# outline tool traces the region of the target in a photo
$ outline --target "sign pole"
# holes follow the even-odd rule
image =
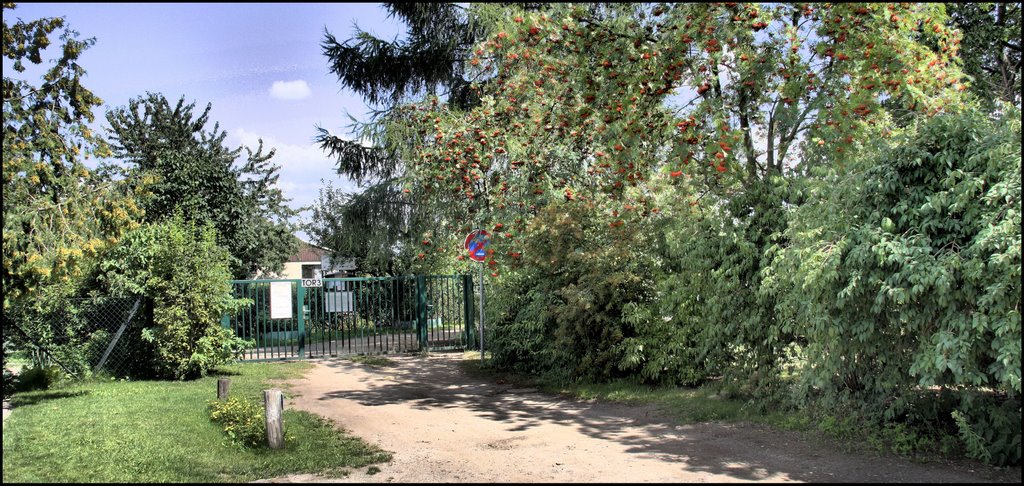
[[[484,263],[487,257],[488,252],[486,248],[489,242],[489,233],[481,229],[477,229],[470,233],[465,240],[465,247],[469,253],[469,258],[474,261],[480,262],[480,318],[479,328],[480,342],[481,364],[484,360],[484,304],[485,300],[484,291]]]
[[[482,261],[480,264],[480,317],[479,321],[480,349],[480,353],[481,365],[484,361],[484,264]]]

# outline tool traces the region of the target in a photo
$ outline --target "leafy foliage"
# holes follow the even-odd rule
[[[477,105],[480,101],[467,76],[472,47],[486,35],[465,8],[457,4],[387,3],[383,6],[409,28],[403,41],[385,41],[357,28],[355,35],[342,43],[326,31],[322,47],[331,69],[342,85],[361,95],[368,104],[384,106],[374,113],[374,121],[365,124],[353,123],[353,128],[367,143],[342,138],[318,126],[316,141],[338,163],[337,174],[353,179],[366,189],[356,194],[345,194],[328,187],[322,191],[307,229],[318,243],[333,249],[335,258],[356,257],[362,269],[373,273],[398,274],[434,268],[437,261],[424,241],[440,243],[439,222],[451,220],[444,208],[411,197],[409,188],[402,183],[410,165],[403,149],[408,143],[391,128],[403,119],[395,108],[411,98],[425,94],[440,94],[453,106],[464,108]]]
[[[208,401],[208,410],[211,421],[222,424],[225,432],[233,441],[247,447],[258,447],[266,444],[266,426],[263,407],[255,401],[230,396],[226,401]]]
[[[219,244],[231,253],[231,274],[238,278],[249,278],[259,271],[279,271],[285,260],[294,252],[293,224],[288,220],[298,212],[289,208],[281,190],[276,185],[279,167],[271,164],[274,150],[264,155],[262,141],[255,152],[245,146],[246,155],[240,166],[235,165],[244,147],[229,149],[224,144],[227,133],[220,130],[218,122],[208,130],[210,104],[197,116],[193,114],[194,103],[185,105],[183,97],[172,107],[163,95],[150,93],[146,96],[130,100],[128,106],[115,109],[107,114],[115,156],[129,165],[129,178],[138,185],[152,179],[149,197],[142,200],[147,221],[158,222],[170,218],[178,208],[191,219],[199,223],[212,222],[217,230]]]
[[[631,364],[622,365],[623,355],[634,344],[627,339],[637,336],[638,325],[631,325],[624,317],[634,306],[648,304],[654,297],[651,276],[658,262],[644,250],[653,240],[650,231],[619,230],[607,233],[607,220],[589,218],[583,209],[570,203],[554,201],[540,211],[523,236],[532,246],[520,256],[510,255],[515,262],[488,301],[486,320],[494,329],[490,347],[496,365],[513,370],[552,375],[564,379],[606,379],[623,375],[631,369]],[[502,248],[500,243],[495,245],[497,252]]]
[[[898,450],[915,447],[906,426],[935,426],[953,434],[965,419],[993,462],[1019,462],[1019,436],[1010,419],[1019,407],[1019,175],[1019,153],[1006,148],[1020,139],[1007,119],[990,126],[975,113],[962,114],[965,90],[999,88],[999,97],[1019,103],[1019,5],[951,5],[952,18],[938,4],[639,4],[473,5],[464,12],[481,40],[449,61],[470,83],[474,104],[424,88],[438,79],[425,74],[409,85],[393,81],[361,86],[375,103],[387,97],[388,109],[367,129],[379,159],[359,159],[322,139],[323,147],[351,160],[351,174],[390,160],[387,195],[402,192],[436,222],[430,227],[403,226],[422,233],[424,262],[449,260],[447,235],[477,227],[492,230],[490,317],[495,364],[517,371],[601,380],[624,375],[651,382],[695,384],[713,376],[776,399],[784,395],[790,372],[800,376],[800,405],[847,406],[879,422]],[[399,45],[373,42],[361,33],[359,48],[347,45],[349,60],[334,66],[340,75],[398,58]],[[428,57],[434,45],[407,43],[391,76]],[[955,400],[930,397],[927,387],[949,391]]]
[[[487,40],[479,44],[470,63],[486,82],[476,85],[482,103],[464,111],[431,97],[390,111],[389,137],[404,141],[412,196],[426,204],[481,221],[484,227],[501,222],[518,232],[549,199],[563,199],[594,208],[593,214],[612,214],[628,225],[653,211],[652,186],[657,179],[676,179],[686,172],[701,184],[688,186],[727,198],[773,177],[821,165],[842,165],[857,147],[853,141],[873,126],[888,123],[882,100],[898,100],[902,109],[933,114],[959,101],[959,73],[950,56],[956,52],[956,34],[933,20],[941,18],[942,11],[926,5],[872,5],[832,4],[818,7],[787,5],[764,7],[726,3],[645,6],[634,4],[560,4],[518,15],[499,5],[475,6],[471,15],[488,30]],[[807,155],[798,163],[794,157],[803,150]],[[682,190],[678,196],[699,198]],[[908,75],[928,70],[929,76]]]
[[[310,221],[303,227],[314,240],[331,249],[335,258],[353,257],[357,259],[360,271],[370,275],[404,275],[421,268],[416,257],[422,247],[421,232],[414,229],[428,226],[432,223],[423,206],[415,204],[393,181],[384,181],[369,187],[358,193],[346,193],[330,184],[320,190],[319,198],[313,206]]]
[[[946,5],[952,25],[960,30],[964,36],[961,45],[965,73],[973,77],[974,81],[970,86],[981,102],[993,108],[996,100],[1014,104],[1019,108],[1021,99],[1021,3],[996,2],[992,3],[966,3],[950,3]]]
[[[666,275],[659,281],[660,309],[679,334],[686,337],[693,357],[690,362],[706,375],[722,376],[750,392],[770,393],[777,385],[787,346],[793,342],[793,336],[782,329],[775,317],[774,300],[761,292],[765,250],[773,241],[776,231],[786,226],[786,220],[780,202],[784,192],[783,184],[778,179],[762,182],[750,190],[735,196],[729,201],[716,200],[712,195],[707,204],[687,212],[677,211],[678,216],[666,224]]]
[[[8,357],[13,353],[14,349],[11,341],[6,338],[6,335],[4,338],[2,352],[3,369],[2,376],[2,397],[5,401],[9,395],[14,392],[17,378],[11,369],[8,368]]]
[[[22,370],[15,376],[10,376],[10,385],[5,384],[5,386],[11,386],[11,392],[20,392],[38,390],[45,390],[67,379],[67,375],[62,372],[56,365],[49,365],[43,366],[34,364],[31,366],[27,367]],[[9,379],[5,376],[5,380]]]
[[[416,85],[362,86],[379,102],[389,92],[388,107],[367,130],[380,160],[394,162],[386,174],[389,188],[434,218],[430,226],[407,226],[406,241],[423,240],[418,259],[431,264],[450,261],[451,235],[476,227],[492,231],[488,308],[495,364],[502,368],[572,379],[604,380],[626,376],[649,382],[694,384],[713,377],[762,399],[786,397],[795,373],[800,406],[837,406],[877,421],[894,448],[905,451],[924,441],[908,427],[931,427],[956,435],[952,410],[961,410],[993,462],[1019,462],[1019,439],[1008,411],[1019,410],[1019,175],[1019,153],[1006,148],[1020,140],[1010,116],[994,124],[964,107],[966,89],[983,86],[976,67],[1003,65],[1012,85],[1015,20],[1004,16],[1020,9],[986,5],[947,10],[939,4],[726,4],[552,4],[535,8],[490,4],[466,8],[466,23],[480,32],[468,58],[453,57],[478,102],[466,104]],[[398,52],[364,40],[362,55],[379,60]],[[352,159],[352,174],[364,174],[372,161]],[[930,386],[949,392],[951,399],[929,396]],[[984,48],[998,37],[1011,45]],[[353,62],[335,72],[355,72]]]
[[[533,258],[554,243],[529,230],[554,206],[594,226],[586,237],[608,244],[625,230],[640,233],[668,207],[708,206],[706,223],[690,222],[697,212],[675,211],[676,221],[666,225],[670,233],[661,309],[645,309],[644,296],[632,305],[589,287],[585,298],[569,298],[578,282],[571,278],[538,291],[553,315],[591,305],[607,313],[572,317],[593,327],[588,332],[564,332],[579,350],[561,351],[581,362],[548,361],[549,370],[574,370],[580,363],[593,364],[589,354],[614,349],[622,355],[596,360],[645,373],[643,379],[692,382],[730,370],[761,387],[773,381],[791,338],[774,321],[774,303],[759,290],[765,249],[786,225],[784,179],[819,166],[842,166],[858,147],[850,142],[864,133],[888,133],[875,127],[889,124],[881,100],[898,100],[903,109],[932,114],[958,99],[959,75],[949,55],[955,52],[956,33],[931,20],[942,14],[928,6],[834,5],[820,6],[565,4],[523,13],[497,5],[475,6],[471,14],[489,34],[473,53],[481,104],[462,110],[433,98],[392,110],[388,133],[395,139],[412,141],[405,150],[412,197],[486,227],[503,228],[493,240],[495,253],[487,260],[494,276],[548,275],[551,263]],[[517,317],[508,329],[532,344],[512,354],[522,358],[547,344],[556,319],[536,318]],[[595,258],[603,252],[570,242],[557,242],[563,249]],[[640,280],[661,278],[658,273],[641,264]],[[933,70],[935,76],[923,81],[906,73]],[[519,312],[532,306],[521,301],[508,307]],[[623,331],[623,308],[633,329]],[[679,340],[673,345],[660,344],[667,335]],[[507,291],[532,292],[520,283]],[[443,220],[451,232],[458,218]],[[587,265],[614,271],[596,260]],[[594,377],[614,375],[603,368]]]
[[[1020,117],[1016,109],[994,122],[975,110],[928,119],[847,175],[828,177],[808,189],[807,201],[798,209],[787,234],[791,244],[782,250],[770,270],[784,290],[779,291],[779,310],[789,328],[806,339],[806,365],[801,376],[805,393],[828,402],[855,400],[875,415],[889,420],[911,413],[918,388],[939,387],[960,390],[961,404],[967,415],[979,416],[972,406],[975,394],[996,390],[1012,403],[1010,414],[1020,415]],[[1002,444],[1019,452],[1019,427],[1016,440],[1004,439]],[[1000,409],[1001,405],[985,406],[980,408]]]
[[[152,327],[142,329],[142,338],[151,345],[144,362],[138,363],[141,370],[151,369],[156,376],[178,379],[187,379],[204,375],[218,365],[233,361],[247,344],[219,323],[224,313],[236,310],[243,302],[232,298],[229,281],[228,252],[216,245],[216,231],[210,226],[198,227],[178,214],[163,222],[144,225],[126,235],[119,245],[109,251],[97,267],[95,279],[99,286],[113,295],[145,295],[153,300]]]
[[[78,62],[80,55],[94,43],[94,39],[79,40],[76,32],[67,27],[63,18],[46,18],[25,22],[20,19],[8,25],[13,4],[4,3],[3,56],[13,61],[14,74],[6,72],[3,81],[3,287],[5,314],[12,305],[43,287],[62,285],[67,289],[88,270],[88,262],[104,248],[115,242],[122,232],[134,226],[141,215],[134,201],[134,194],[122,184],[110,178],[106,170],[90,171],[82,160],[107,155],[110,149],[87,125],[95,119],[91,110],[102,102],[81,83],[86,71]],[[37,65],[43,64],[47,48],[51,46],[50,36],[61,30],[59,50],[37,86],[16,76],[26,71],[26,62]]]

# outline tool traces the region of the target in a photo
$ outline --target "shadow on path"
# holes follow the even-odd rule
[[[796,432],[780,431],[755,425],[711,423],[674,425],[654,407],[571,399],[507,385],[482,382],[465,374],[459,366],[462,354],[448,354],[388,356],[397,365],[386,367],[363,366],[346,360],[322,360],[316,362],[341,374],[361,371],[366,374],[359,380],[368,384],[368,390],[331,390],[318,397],[322,401],[347,399],[368,407],[401,404],[420,410],[459,408],[469,410],[477,417],[500,423],[511,433],[527,431],[544,424],[567,425],[590,437],[624,444],[629,453],[679,465],[680,471],[723,475],[742,481],[755,481],[782,475],[792,480],[812,482],[1020,482],[1021,468],[999,469],[969,464],[921,464],[893,457],[845,453],[834,446]]]

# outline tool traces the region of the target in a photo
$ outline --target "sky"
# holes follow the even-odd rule
[[[25,3],[3,13],[7,24],[47,17],[65,17],[67,26],[80,33],[79,39],[95,37],[96,43],[82,54],[78,62],[87,72],[83,84],[105,102],[95,111],[98,127],[106,127],[105,113],[149,92],[161,93],[173,104],[181,97],[196,104],[195,113],[212,104],[208,131],[216,121],[227,134],[226,143],[231,149],[243,145],[254,149],[262,138],[265,149],[276,148],[273,162],[280,166],[278,184],[296,209],[316,202],[322,179],[346,190],[357,190],[354,183],[334,173],[334,163],[313,142],[316,124],[354,140],[347,114],[366,121],[368,109],[359,96],[341,87],[320,48],[326,29],[341,42],[354,34],[355,26],[389,41],[404,32],[404,27],[378,4],[360,3],[169,3],[165,4],[143,3]],[[4,76],[15,73],[4,59]],[[50,51],[60,44],[54,33]],[[38,85],[38,76],[24,78]],[[307,235],[301,231],[296,235],[308,241]],[[43,58],[52,60],[54,52]]]

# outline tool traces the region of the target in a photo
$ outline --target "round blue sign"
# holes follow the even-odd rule
[[[486,230],[477,230],[470,233],[467,237],[465,243],[465,247],[469,252],[469,256],[472,260],[481,262],[485,260],[487,256],[486,248],[490,241],[489,234]]]

